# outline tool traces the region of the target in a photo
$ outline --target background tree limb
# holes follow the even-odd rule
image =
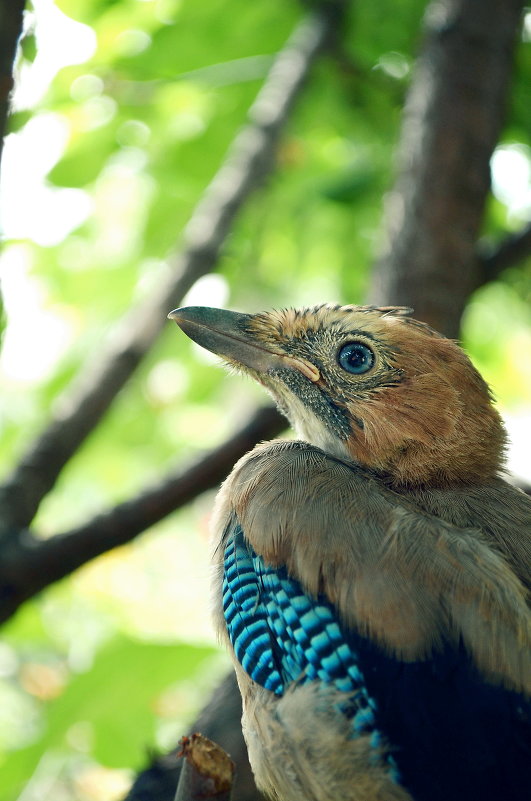
[[[127,315],[106,352],[102,352],[91,368],[81,370],[81,378],[69,390],[46,429],[21,459],[11,475],[0,488],[0,534],[8,538],[18,537],[18,532],[29,525],[45,495],[52,489],[62,469],[96,425],[166,325],[166,315],[181,299],[199,277],[212,270],[237,213],[251,192],[259,186],[273,166],[275,146],[295,100],[300,92],[311,66],[330,34],[332,18],[326,13],[311,13],[305,17],[275,61],[263,86],[250,110],[248,124],[236,137],[223,164],[200,200],[184,233],[183,250],[169,259],[169,271],[146,301]]]
[[[206,454],[193,465],[185,469],[178,468],[152,487],[145,490],[131,499],[117,505],[74,529],[47,539],[39,539],[27,530],[3,544],[0,566],[0,622],[7,620],[23,602],[54,582],[68,575],[91,559],[113,548],[126,543],[172,512],[188,503],[203,492],[218,485],[230,471],[236,461],[253,447],[257,441],[274,437],[286,427],[286,421],[275,408],[268,406],[258,410],[248,423],[220,446]]]
[[[489,162],[503,124],[517,32],[521,29],[522,0],[440,0],[429,5],[425,17],[425,42],[414,71],[412,83],[405,108],[399,153],[398,178],[385,203],[385,247],[372,275],[370,302],[384,305],[389,302],[412,306],[417,316],[448,336],[457,338],[463,310],[469,295],[479,284],[476,244],[482,222],[486,198],[490,188]]]
[[[477,252],[478,264],[478,287],[497,279],[504,270],[520,263],[531,255],[531,222],[519,231],[509,235],[496,245],[480,245]]]
[[[9,111],[9,98],[14,85],[13,78],[13,65],[15,58],[18,41],[22,33],[25,0],[0,0],[0,164],[3,150],[3,143]]]

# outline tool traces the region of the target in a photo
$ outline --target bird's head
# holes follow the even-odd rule
[[[506,437],[499,415],[494,408],[488,387],[459,345],[408,316],[407,308],[324,305],[309,308],[281,310],[251,315],[204,307],[190,307],[172,311],[170,316],[190,338],[265,385],[301,438],[343,459],[351,460],[383,475],[392,485],[441,486],[477,482],[494,476],[501,467]]]

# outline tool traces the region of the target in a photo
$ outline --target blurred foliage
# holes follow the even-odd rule
[[[7,240],[4,250],[3,289],[8,321],[0,364],[3,387],[1,457],[5,472],[45,423],[58,393],[104,348],[116,320],[156,285],[193,207],[216,170],[272,62],[303,10],[296,2],[276,0],[94,0],[36,0],[18,63],[19,85],[4,158],[3,214]],[[150,750],[175,743],[225,663],[213,646],[208,620],[208,558],[205,533],[211,501],[210,494],[131,545],[103,557],[28,604],[5,629],[0,651],[0,801],[88,801],[121,797],[131,769],[139,768]],[[403,102],[420,39],[424,0],[361,0],[349,9],[342,58],[325,57],[317,64],[280,145],[276,175],[248,203],[226,245],[217,275],[200,279],[187,301],[250,310],[328,300],[363,302],[371,259],[377,251],[383,197],[393,180],[393,158]],[[259,390],[212,367],[213,361],[168,325],[168,331],[68,468],[40,512],[35,526],[45,537],[136,491],[172,465],[222,441],[261,396]],[[531,392],[530,328],[531,266],[528,260],[476,294],[468,308],[463,333],[465,344],[507,410],[515,410]],[[531,58],[529,44],[521,43],[504,141],[508,154],[488,209],[484,235],[491,238],[521,227],[531,204],[522,176],[530,173],[531,105],[526,98]],[[517,176],[511,192],[502,178],[512,168]]]

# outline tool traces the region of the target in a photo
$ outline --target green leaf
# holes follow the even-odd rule
[[[1,800],[8,799],[33,773],[43,754],[68,751],[69,747],[68,734],[74,724],[88,724],[93,734],[91,756],[102,764],[111,767],[139,767],[144,763],[147,750],[153,748],[155,731],[154,708],[160,693],[170,685],[183,681],[189,682],[197,671],[217,654],[214,648],[185,645],[164,645],[141,642],[119,635],[102,648],[89,671],[74,676],[61,696],[50,702],[45,710],[44,734],[38,742],[13,754],[2,766]]]

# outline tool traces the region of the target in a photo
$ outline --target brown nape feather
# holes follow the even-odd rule
[[[396,485],[428,484],[442,486],[458,483],[474,483],[496,475],[503,465],[506,442],[506,436],[500,416],[493,406],[489,388],[463,351],[453,341],[433,335],[429,330],[406,324],[393,327],[393,342],[398,352],[397,361],[404,373],[401,382],[376,394],[358,411],[364,422],[364,437],[356,436],[349,442],[349,448],[356,461],[389,473]]]
[[[499,414],[494,408],[488,387],[460,347],[420,322],[405,316],[407,309],[324,305],[310,309],[277,311],[253,316],[248,330],[260,345],[308,360],[319,369],[321,378],[316,386],[330,405],[337,407],[349,419],[350,435],[339,441],[338,431],[325,433],[310,419],[309,388],[306,397],[294,396],[292,387],[287,388],[278,381],[260,379],[278,399],[301,437],[331,452],[377,471],[387,477],[391,486],[450,486],[480,482],[496,475],[503,465],[506,436]],[[369,344],[375,355],[375,367],[364,375],[348,375],[337,363],[338,348],[358,337]]]

